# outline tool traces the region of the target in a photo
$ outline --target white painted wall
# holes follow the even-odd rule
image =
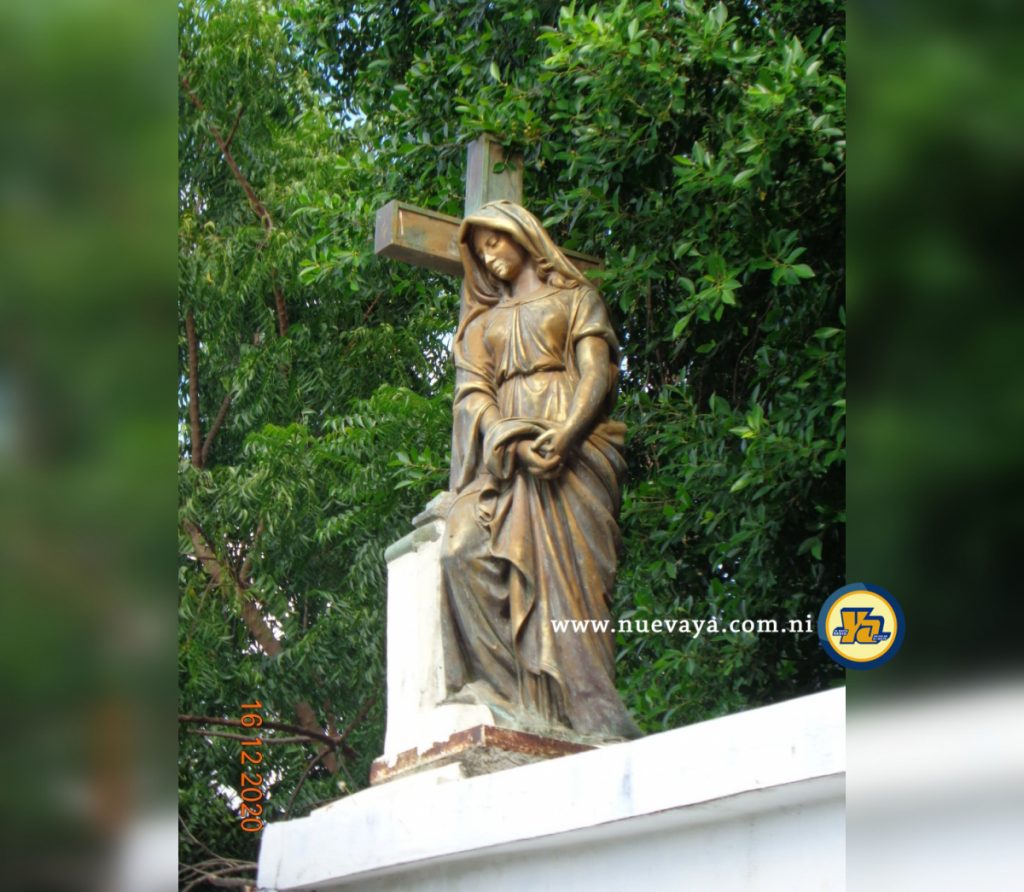
[[[547,892],[592,892],[596,890],[708,892],[805,892],[844,889],[844,820],[842,780],[836,778],[799,783],[790,792],[790,805],[778,800],[763,810],[757,793],[742,794],[731,800],[691,808],[690,812],[671,811],[534,842],[502,846],[466,857],[428,862],[385,876],[339,887],[374,892]]]
[[[260,889],[279,891],[348,889],[426,892],[569,890],[698,890],[702,892],[842,890],[844,879],[845,698],[843,690],[835,690],[584,753],[475,778],[460,779],[458,765],[387,783],[323,807],[308,818],[265,827],[259,873]]]

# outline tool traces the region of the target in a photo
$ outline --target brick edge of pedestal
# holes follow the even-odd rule
[[[510,763],[504,767],[556,758],[595,749],[594,745],[573,742],[526,732],[482,724],[452,734],[447,740],[435,743],[426,750],[411,749],[401,752],[393,761],[381,756],[371,764],[369,781],[372,786],[429,768],[435,768],[461,760],[469,767],[471,761],[468,757],[475,753],[489,753],[507,757]],[[492,769],[468,770],[467,775],[479,774],[502,769],[497,767]]]

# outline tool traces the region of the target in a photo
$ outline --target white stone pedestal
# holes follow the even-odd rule
[[[494,725],[494,718],[489,709],[480,705],[441,704],[446,697],[446,671],[453,654],[446,653],[441,631],[442,599],[440,560],[448,493],[434,500],[414,521],[415,529],[385,551],[388,568],[387,636],[387,715],[384,762],[394,762],[401,753],[410,750],[424,750],[457,732],[479,725]]]
[[[264,892],[351,890],[421,892],[575,892],[632,889],[707,892],[819,891],[844,889],[845,691],[833,690],[625,743],[464,780],[461,765],[452,765],[386,783],[323,807],[306,818],[265,827],[257,883]]]

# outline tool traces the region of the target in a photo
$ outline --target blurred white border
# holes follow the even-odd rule
[[[882,705],[857,708],[854,700],[848,712],[847,873],[849,892],[936,890],[1024,890],[1024,678],[994,680],[970,688],[894,699]]]

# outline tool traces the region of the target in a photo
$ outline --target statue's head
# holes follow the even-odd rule
[[[523,246],[508,233],[482,226],[471,226],[467,233],[467,239],[470,248],[480,265],[494,277],[503,282],[513,282],[526,265],[536,266],[536,261]]]
[[[463,260],[466,287],[472,302],[492,304],[500,298],[507,282],[511,281],[525,263],[534,264],[539,280],[557,287],[572,287],[585,283],[585,277],[554,243],[537,218],[523,207],[507,200],[498,200],[484,205],[463,220],[459,235],[459,245]],[[515,274],[509,271],[518,264]]]

